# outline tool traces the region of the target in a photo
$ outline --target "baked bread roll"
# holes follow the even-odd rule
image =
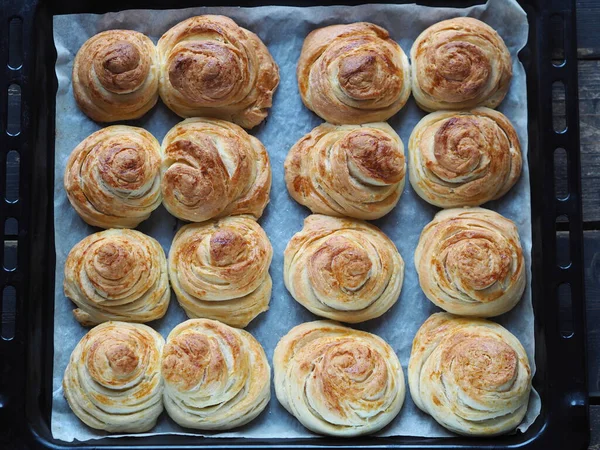
[[[419,196],[431,204],[445,208],[464,206],[476,206],[501,197],[509,191],[519,178],[522,166],[522,159],[519,139],[511,123],[502,113],[486,108],[477,108],[473,110],[457,112],[441,111],[427,115],[417,124],[411,135],[409,143],[410,173],[411,184]]]
[[[414,338],[408,369],[408,379],[412,399],[419,408],[430,415],[440,424],[451,431],[465,435],[492,436],[511,431],[521,422],[526,413],[530,394],[532,373],[526,352],[517,338],[502,326],[483,319],[465,318],[445,313],[436,313],[429,317],[421,327]]]
[[[358,323],[381,316],[397,301],[402,287],[404,272],[404,262],[392,241],[380,229],[361,221],[329,217],[322,215],[311,215],[305,219],[303,229],[294,235],[288,244],[284,253],[284,283],[293,298],[316,315],[349,323]]]
[[[65,295],[73,301],[78,307],[72,311],[75,318],[85,327],[108,321],[147,322],[161,318],[165,315],[170,301],[170,293],[166,259],[163,249],[156,240],[135,230],[125,230],[111,229],[89,235],[77,244],[70,252],[65,263],[64,287]]]
[[[418,273],[421,287],[428,299],[441,308],[449,312],[467,316],[490,317],[502,314],[513,308],[521,298],[526,286],[525,263],[517,228],[513,222],[493,211],[480,208],[458,208],[441,211],[434,218],[422,231],[414,256],[415,266]]]
[[[299,203],[308,207],[314,213],[319,213],[335,216],[346,216],[362,219],[377,219],[390,212],[398,202],[405,184],[406,167],[403,144],[400,138],[388,124],[382,122],[362,125],[349,125],[337,126],[326,123],[315,128],[292,147],[285,161],[285,181],[290,195]]]
[[[392,348],[381,338],[373,334],[348,328],[331,321],[313,321],[296,326],[278,342],[274,354],[275,390],[279,402],[308,429],[314,432],[327,435],[349,437],[374,433],[389,424],[401,410],[405,396],[405,382],[401,365]]]
[[[215,15],[203,15],[184,20],[166,32],[160,39],[157,45],[160,61],[160,95],[164,103],[174,112],[182,117],[208,116],[229,120],[245,128],[253,128],[265,119],[272,104],[272,98],[279,82],[279,70],[267,48],[256,34],[238,26],[231,18]]]
[[[106,127],[92,134],[78,145],[71,154],[67,163],[64,176],[64,186],[70,203],[82,219],[90,225],[105,228],[133,228],[146,219],[161,204],[160,177],[161,149],[157,140],[146,130],[135,127],[118,125]]]
[[[459,17],[436,23],[421,33],[414,43],[411,49],[412,77],[412,91],[417,104],[426,111],[466,109],[482,106],[496,108],[503,100],[508,90],[512,76],[512,63],[510,54],[504,42],[495,30],[480,20],[468,17]]]
[[[391,38],[386,30],[372,23],[360,22],[346,25],[333,25],[312,31],[305,39],[297,68],[297,75],[299,90],[305,106],[330,123],[339,124],[358,124],[385,121],[399,111],[405,104],[410,94],[410,68],[408,59],[398,44]]]
[[[166,411],[175,422],[184,427],[203,430],[226,430],[241,426],[256,418],[267,405],[270,399],[270,369],[265,353],[259,342],[248,332],[230,327],[217,321],[205,319],[192,319],[179,324],[169,334],[162,358],[162,374],[165,383],[164,400]]]
[[[73,92],[76,102],[84,114],[98,122],[111,122],[136,119],[142,116],[156,104],[158,97],[158,54],[152,41],[142,33],[130,30],[108,30],[95,35],[86,41],[75,56],[72,73]]]
[[[200,118],[192,118],[179,123],[168,132],[163,141],[163,160],[161,170],[161,183],[164,207],[173,215],[180,219],[193,222],[202,222],[212,218],[230,215],[249,214],[259,219],[268,202],[271,185],[271,168],[268,154],[260,141],[236,125],[225,121]]]
[[[63,391],[70,407],[77,417],[90,427],[114,433],[140,433],[152,429],[163,409],[163,381],[160,375],[160,358],[164,343],[162,336],[151,328],[144,325],[119,322],[106,322],[90,330],[77,345],[72,353],[63,378]]]
[[[190,318],[208,318],[218,320],[234,327],[244,327],[259,314],[268,309],[271,294],[272,282],[269,271],[273,251],[267,235],[257,222],[248,216],[234,216],[197,224],[190,224],[181,228],[175,236],[169,254],[169,275],[179,303]]]

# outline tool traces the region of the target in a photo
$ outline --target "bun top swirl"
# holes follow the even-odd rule
[[[315,128],[292,147],[285,161],[285,181],[291,196],[300,203],[310,208],[312,212],[336,216],[345,216],[362,219],[377,219],[391,211],[400,198],[405,182],[406,167],[403,144],[400,138],[388,124],[382,122],[359,125],[348,125],[336,126],[326,123]]]
[[[248,332],[230,327],[217,321],[205,319],[190,319],[176,326],[169,334],[162,356],[161,370],[165,385],[164,403],[169,416],[180,425],[189,428],[205,430],[226,430],[244,425],[257,417],[268,404],[270,397],[270,369],[266,355],[260,343]]]
[[[267,48],[256,34],[238,26],[231,18],[215,15],[203,15],[190,18],[179,23],[165,33],[158,42],[158,50],[161,65],[160,84],[160,95],[165,104],[177,114],[183,117],[207,116],[228,120],[247,128],[252,128],[264,120],[272,103],[272,97],[279,82],[279,70]]]
[[[168,132],[163,141],[163,159],[161,171],[161,185],[163,197],[163,203],[169,212],[180,219],[195,222],[202,222],[212,218],[230,215],[250,214],[256,218],[260,217],[269,200],[269,194],[271,186],[271,168],[268,154],[261,142],[233,123],[220,120],[200,118],[192,118],[179,123]]]
[[[169,305],[170,293],[166,259],[163,249],[156,240],[135,230],[125,230],[111,229],[89,235],[78,243],[70,252],[65,263],[64,291],[66,295],[78,306],[73,312],[76,319],[84,326],[92,325],[111,320],[117,320],[127,322],[148,322],[163,317]]]
[[[81,142],[70,155],[65,169],[64,186],[70,203],[82,219],[90,225],[105,228],[133,228],[150,216],[151,212],[159,206],[161,201],[160,178],[161,150],[158,141],[148,132],[142,128],[119,125],[115,125],[100,129]]]
[[[411,396],[416,405],[449,430],[463,435],[493,436],[511,431],[521,422],[527,410],[531,385],[532,372],[526,352],[518,339],[502,326],[487,320],[466,318],[445,313],[437,313],[429,317],[420,328],[414,339],[408,368]]]
[[[505,195],[519,179],[522,167],[522,156],[518,137],[510,121],[501,113],[488,108],[478,108],[468,111],[439,111],[425,116],[417,125],[411,135],[409,143],[410,181],[417,194],[429,203],[444,208],[464,206],[477,206]]]
[[[433,303],[451,313],[471,316],[490,317],[502,314],[513,308],[521,299],[526,285],[525,262],[517,228],[512,221],[493,211],[480,208],[446,209],[438,213],[433,220],[424,228],[415,251],[415,266],[419,276],[419,282],[425,294]]]
[[[404,273],[404,261],[391,240],[378,228],[362,221],[338,218],[321,215],[311,215],[305,219],[303,229],[294,235],[286,247],[284,254],[284,283],[294,299],[314,313],[320,316],[351,323],[356,323],[379,317],[392,307],[399,297],[402,286]]]
[[[144,325],[119,322],[107,322],[94,327],[82,338],[73,351],[63,379],[64,394],[72,410],[84,423],[93,428],[113,432],[124,432],[137,433],[151,430],[163,409],[162,395],[163,391],[163,381],[160,375],[160,358],[164,343],[162,336],[151,328]]]
[[[389,33],[384,29],[371,23],[361,22],[345,25],[333,25],[312,31],[305,40],[297,67],[297,77],[300,94],[305,105],[328,122],[336,124],[355,124],[384,121],[399,111],[405,104],[410,94],[410,71],[408,59],[398,44],[389,37]]]
[[[141,33],[130,30],[109,30],[93,36],[85,42],[75,57],[72,74],[73,92],[78,105],[87,116],[98,122],[109,122],[135,119],[140,117],[154,106],[158,98],[158,60],[155,46],[149,38]]]
[[[497,107],[504,98],[508,90],[512,76],[512,64],[510,54],[504,42],[495,30],[483,22],[474,18],[460,17],[436,23],[421,33],[414,43],[411,50],[412,72],[412,89],[415,99],[420,107],[427,111],[446,109],[464,109],[478,106]]]
[[[296,326],[281,339],[277,345],[273,356],[276,395],[281,404],[306,427],[315,432],[328,435],[349,437],[363,435],[375,432],[387,425],[399,412],[403,404],[405,395],[405,385],[402,367],[394,351],[384,340],[373,334],[348,328],[331,321],[313,321]]]

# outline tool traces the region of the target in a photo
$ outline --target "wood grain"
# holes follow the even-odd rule
[[[600,58],[600,33],[598,33],[598,25],[600,21],[600,2],[597,0],[577,0],[577,19],[578,56],[578,57],[588,59]]]
[[[582,194],[584,221],[595,222],[600,220],[600,60],[580,61],[578,66],[579,70],[579,93],[581,160],[582,186]]]
[[[590,408],[590,418],[591,432],[589,450],[600,450],[600,405],[592,405]]]

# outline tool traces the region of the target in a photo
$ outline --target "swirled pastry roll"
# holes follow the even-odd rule
[[[179,123],[168,132],[163,141],[163,160],[161,170],[161,185],[164,205],[169,212],[180,219],[195,222],[202,222],[212,218],[230,215],[250,214],[256,218],[260,217],[269,200],[269,194],[271,186],[271,168],[268,154],[261,142],[238,126],[227,121],[199,118],[192,118]]]
[[[299,90],[305,106],[327,121],[336,124],[356,124],[385,121],[399,111],[405,104],[410,94],[410,68],[408,59],[399,45],[391,39],[386,30],[372,23],[360,22],[346,25],[333,25],[312,31],[305,39],[297,68],[297,75]]]
[[[234,216],[197,224],[190,224],[181,228],[174,238],[169,254],[169,272],[171,283],[180,304],[190,318],[208,318],[218,320],[232,326],[244,327],[260,313],[268,309],[271,294],[272,282],[269,271],[272,255],[272,247],[266,234],[257,222],[248,216]]]
[[[440,424],[451,431],[465,435],[493,436],[511,431],[521,422],[526,413],[530,394],[532,373],[526,352],[517,338],[502,326],[483,319],[465,318],[445,313],[435,313],[424,322],[414,338],[408,369],[408,379],[412,399],[419,408],[430,415]]]
[[[84,327],[112,320],[128,322],[148,322],[163,317],[169,305],[170,295],[166,258],[163,249],[156,240],[135,230],[122,230],[112,229],[96,233],[86,237],[70,251],[65,264],[64,289],[65,293],[78,307],[72,311],[75,317]]]
[[[477,108],[473,110],[457,112],[441,111],[427,115],[417,124],[411,135],[409,143],[410,175],[411,184],[418,195],[431,204],[445,208],[463,206],[476,206],[501,197],[509,191],[519,178],[522,166],[522,156],[518,137],[511,123],[502,113],[486,108]]]
[[[441,211],[435,217],[423,230],[414,256],[415,266],[418,273],[421,287],[428,299],[441,308],[449,312],[467,316],[490,317],[502,314],[513,308],[521,300],[526,284],[525,263],[517,228],[513,222],[493,211],[480,208],[458,208]]]
[[[374,433],[389,424],[401,410],[405,396],[405,382],[401,365],[392,348],[381,338],[373,334],[348,328],[331,321],[313,321],[296,326],[281,339],[276,347],[273,359],[276,395],[280,403],[307,428],[314,432],[327,435],[349,437]]]
[[[71,154],[67,163],[64,176],[64,186],[70,203],[82,219],[90,225],[105,228],[133,228],[148,217],[161,204],[160,177],[161,149],[157,140],[146,130],[135,127],[118,125],[104,128],[92,134],[78,145]]]
[[[481,106],[496,108],[503,100],[508,90],[512,76],[512,63],[510,54],[504,42],[495,30],[480,20],[467,17],[460,17],[439,22],[431,26],[421,33],[414,43],[411,49],[412,77],[412,91],[417,104],[425,111],[466,109]]]
[[[205,319],[190,319],[175,327],[168,336],[162,359],[162,375],[165,381],[164,400],[166,411],[174,421],[184,427],[203,430],[226,430],[241,426],[253,420],[264,410],[270,399],[270,368],[262,346],[251,334],[243,330],[230,327],[217,321]]]
[[[404,147],[400,138],[388,124],[382,122],[360,125],[349,125],[337,126],[326,123],[315,128],[292,147],[285,161],[285,179],[289,193],[297,202],[310,208],[313,213],[319,213],[335,216],[346,216],[362,219],[377,219],[388,213],[397,204],[405,184],[406,165],[404,155]]]
[[[161,67],[160,76],[160,95],[163,101],[169,108],[182,117],[208,116],[228,120],[246,128],[253,128],[265,119],[272,104],[272,98],[279,82],[279,70],[267,48],[257,35],[239,26],[230,18],[216,15],[204,15],[187,19],[174,26],[162,36],[157,44]]]
[[[284,253],[284,282],[293,298],[316,315],[349,323],[358,323],[381,316],[397,301],[402,287],[404,272],[404,262],[392,241],[380,229],[361,221],[330,217],[322,215],[311,215],[304,220],[304,228],[290,240]]]
[[[110,122],[140,118],[156,104],[158,97],[158,56],[156,48],[150,39],[142,33],[130,30],[109,30],[95,35],[86,41],[75,56],[72,73],[73,92],[79,108],[90,118],[99,122]]]
[[[72,353],[63,378],[63,391],[69,405],[78,418],[92,428],[115,433],[140,433],[152,429],[163,409],[163,381],[160,374],[160,359],[164,343],[162,336],[151,328],[144,325],[119,322],[106,322],[90,330],[77,345]]]

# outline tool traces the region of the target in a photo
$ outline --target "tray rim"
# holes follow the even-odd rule
[[[21,169],[21,204],[11,210],[0,204],[0,218],[19,216],[19,272],[10,280],[0,270],[0,285],[22,285],[18,295],[23,302],[20,318],[31,312],[37,318],[28,324],[17,324],[17,337],[14,343],[26,356],[22,368],[26,379],[14,384],[24,390],[26,403],[18,415],[18,426],[33,446],[58,449],[99,447],[104,448],[190,448],[190,440],[201,440],[199,448],[301,448],[325,448],[333,446],[341,448],[494,448],[549,448],[561,442],[569,446],[560,448],[586,448],[589,437],[589,426],[585,357],[585,315],[583,281],[579,151],[575,0],[519,0],[528,13],[530,28],[528,44],[520,54],[527,73],[529,108],[529,167],[541,162],[540,167],[530,171],[532,200],[532,228],[534,239],[532,246],[532,293],[536,323],[536,364],[539,368],[533,381],[542,399],[542,412],[526,433],[498,438],[421,438],[417,437],[363,438],[346,441],[330,438],[262,440],[238,438],[200,438],[168,435],[148,438],[106,438],[92,441],[67,443],[53,439],[43,418],[44,387],[42,369],[32,373],[39,365],[38,356],[44,352],[38,347],[53,326],[43,328],[43,313],[53,314],[54,297],[40,305],[31,304],[35,294],[44,290],[33,283],[25,290],[25,279],[40,279],[54,287],[54,270],[44,269],[44,259],[54,269],[54,240],[52,212],[35,207],[35,194],[47,188],[52,192],[53,169],[54,131],[54,105],[57,86],[53,63],[47,67],[48,57],[56,59],[53,41],[43,38],[52,29],[51,16],[66,0],[23,0],[14,4],[9,0],[0,0],[0,17],[7,18],[18,16],[23,18],[25,58],[20,74],[9,72],[0,76],[5,83],[17,82],[23,88],[22,135],[8,142],[22,151],[21,162],[29,165]],[[561,146],[568,151],[570,197],[562,201],[547,197],[549,165],[541,153],[548,145]],[[558,309],[550,310],[540,297],[550,292],[551,299],[559,284],[566,281],[571,283],[573,295],[574,337],[558,340]],[[572,264],[564,270],[555,265],[555,240],[548,237],[556,229],[545,226],[559,214],[569,215]],[[541,74],[542,63],[551,61],[551,50],[542,38],[548,31],[550,16],[561,15],[565,26],[565,62],[561,67],[551,66]],[[554,81],[564,81],[567,95],[566,105],[569,128],[562,134],[551,133],[551,99],[542,95]],[[571,354],[574,364],[568,377],[542,371],[561,368],[553,360],[551,344],[562,356]],[[222,5],[256,6],[270,4],[305,4],[311,1],[232,0],[211,2]],[[112,2],[108,0],[76,6],[80,8],[109,11],[112,5],[125,4],[135,6],[135,0]],[[319,4],[395,3],[390,1],[321,0]],[[568,387],[563,398],[547,393],[549,383]],[[0,355],[16,358],[18,352],[2,342]],[[42,164],[35,161],[33,148],[45,148]],[[40,239],[46,240],[44,256],[36,259]],[[146,0],[143,9],[160,6],[162,0]],[[421,0],[419,4],[456,4],[450,1]],[[50,173],[35,182],[41,168]],[[540,275],[552,276],[552,281],[546,284]],[[32,51],[36,43],[47,53]],[[182,0],[183,7],[194,6],[190,0]],[[464,1],[461,5],[483,3],[479,1]],[[564,425],[572,426],[569,431],[559,430]],[[31,181],[31,186],[24,186],[23,180]],[[539,358],[549,358],[544,366]],[[34,105],[34,98],[44,100]],[[51,198],[46,210],[51,210]],[[34,225],[37,220],[46,224]]]

